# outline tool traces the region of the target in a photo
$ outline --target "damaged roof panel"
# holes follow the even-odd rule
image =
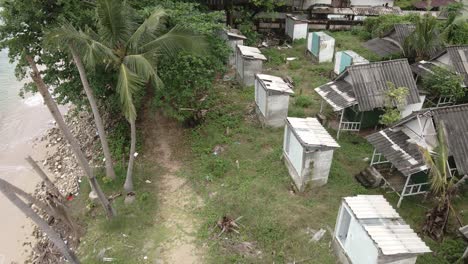
[[[336,81],[330,82],[319,87],[314,90],[330,105],[331,105],[334,111],[339,111],[350,106],[357,104],[357,101],[355,97],[353,92],[352,87],[349,83],[343,80]]]
[[[259,49],[255,47],[251,47],[242,45],[237,45],[238,48],[241,54],[244,58],[251,59],[267,60],[267,58],[263,55]]]
[[[468,87],[468,46],[464,45],[466,46],[453,46],[447,47],[447,51],[449,55],[456,72],[463,76],[465,85],[467,85]]]

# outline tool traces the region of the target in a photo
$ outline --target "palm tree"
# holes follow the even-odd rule
[[[78,48],[84,50],[83,60],[92,68],[101,63],[111,68],[118,72],[118,80],[115,88],[119,94],[123,113],[130,125],[131,142],[127,172],[124,188],[126,195],[126,201],[131,202],[135,194],[133,186],[133,166],[135,157],[136,137],[136,131],[135,122],[137,115],[133,99],[136,92],[146,85],[151,85],[155,87],[160,87],[162,83],[157,74],[157,60],[162,55],[171,55],[180,50],[193,50],[197,47],[201,47],[202,41],[193,41],[195,37],[190,31],[182,27],[175,27],[163,35],[158,35],[163,29],[162,18],[167,14],[162,7],[156,7],[151,14],[143,23],[139,24],[134,12],[125,1],[115,0],[97,0],[98,32],[87,28],[86,32],[70,30],[68,36],[79,39],[78,43],[86,43],[86,47],[82,45]]]
[[[445,232],[451,211],[456,216],[458,215],[452,205],[452,201],[455,197],[460,186],[468,179],[468,175],[464,175],[461,179],[451,175],[448,165],[449,154],[446,139],[445,125],[441,122],[438,127],[437,137],[438,139],[438,147],[433,154],[429,150],[421,148],[421,151],[426,164],[429,168],[430,184],[430,189],[436,201],[436,206],[427,213],[423,228],[423,232],[425,233],[435,240],[440,240],[443,236]],[[437,220],[442,218],[442,221]]]
[[[418,61],[426,59],[430,59],[435,50],[437,50],[441,45],[441,41],[440,41],[436,18],[435,18],[428,14],[421,17],[418,17],[415,23],[415,29],[405,40],[404,44],[405,56],[414,58]]]
[[[68,126],[65,122],[60,112],[56,103],[53,99],[46,84],[44,82],[37,67],[34,59],[31,56],[27,55],[25,57],[29,64],[32,70],[31,77],[35,83],[37,88],[50,112],[60,129],[64,137],[68,142],[77,159],[80,166],[86,174],[93,192],[95,192],[100,202],[103,207],[108,218],[111,218],[116,214],[109,201],[101,189],[99,184],[77,140],[72,135]]]
[[[47,206],[30,195],[24,192],[15,186],[10,184],[4,180],[0,179],[0,192],[11,202],[23,213],[29,218],[46,234],[51,241],[62,254],[70,263],[75,264],[79,264],[80,262],[76,256],[68,247],[64,242],[58,233],[49,226],[47,222],[38,215],[30,206],[30,204],[34,204],[45,211],[50,213],[50,210],[47,209]],[[29,202],[29,204],[24,201],[17,196],[21,196]]]
[[[69,23],[66,23],[60,27],[53,30],[46,35],[46,41],[55,44],[59,47],[63,46],[67,47],[71,53],[74,62],[78,70],[82,84],[88,100],[90,104],[99,136],[105,159],[106,169],[106,176],[111,179],[115,179],[116,178],[111,155],[106,134],[100,113],[92,90],[89,84],[85,68],[83,64],[80,56],[76,47],[85,44],[78,42],[82,39],[74,37],[80,33]]]

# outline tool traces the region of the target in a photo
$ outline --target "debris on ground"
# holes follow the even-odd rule
[[[222,145],[216,145],[213,149],[212,153],[216,156],[222,153],[225,149]]]
[[[317,230],[307,227],[306,231],[305,232],[310,238],[309,242],[316,242],[320,241],[323,237],[325,235],[326,231],[325,229],[321,228],[318,230]]]
[[[221,229],[221,231],[218,235],[218,237],[222,235],[224,233],[234,232],[238,234],[239,234],[239,229],[240,227],[238,223],[237,222],[244,216],[241,216],[235,219],[233,219],[227,216],[223,216],[217,223],[217,227]]]

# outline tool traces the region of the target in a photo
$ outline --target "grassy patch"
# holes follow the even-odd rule
[[[191,132],[179,147],[191,146],[191,152],[183,157],[189,166],[183,174],[190,179],[195,189],[205,200],[205,207],[198,213],[204,224],[199,233],[200,240],[208,244],[208,263],[283,263],[297,261],[304,263],[335,263],[336,259],[329,245],[331,238],[330,232],[334,227],[338,210],[342,197],[360,194],[384,194],[395,207],[399,196],[379,189],[367,190],[354,180],[353,176],[369,165],[367,159],[371,157],[373,148],[365,139],[357,135],[344,133],[339,140],[341,147],[335,153],[328,184],[320,188],[310,189],[300,194],[296,194],[291,191],[292,182],[281,157],[282,153],[283,129],[263,128],[253,114],[252,103],[254,99],[254,89],[233,89],[224,83],[218,85],[216,92],[219,99],[218,106],[208,112],[205,123]],[[299,44],[290,49],[281,50],[285,57],[298,57],[297,61],[302,67],[292,70],[289,62],[276,65],[267,64],[264,71],[278,76],[291,76],[295,83],[297,96],[290,105],[289,116],[315,116],[320,106],[319,98],[312,89],[328,81],[333,64],[313,64],[310,58],[303,55],[304,44]],[[401,209],[398,210],[402,216],[416,231],[420,230],[425,210],[433,205],[419,197],[406,198]],[[461,241],[445,245],[429,242],[438,257],[429,254],[419,258],[418,263],[445,263],[448,252],[459,252]],[[232,233],[219,235],[219,230],[215,226],[217,221],[224,216],[234,218],[241,217],[240,234]],[[309,242],[311,237],[307,230],[327,229],[325,237],[318,243]],[[211,151],[218,145],[223,146],[223,151],[215,156]],[[305,98],[310,104],[297,106],[297,98]],[[242,247],[246,242],[250,246],[248,250]],[[352,48],[347,44],[342,44],[344,49]]]
[[[134,169],[134,183],[137,194],[137,200],[130,206],[124,205],[122,196],[117,198],[113,203],[118,215],[110,221],[106,219],[99,204],[94,204],[87,198],[90,188],[86,180],[81,187],[81,194],[73,205],[74,212],[82,225],[86,227],[86,234],[82,238],[78,253],[82,263],[102,263],[102,257],[113,258],[112,263],[152,263],[153,259],[157,258],[157,246],[165,238],[165,232],[158,223],[157,218],[158,203],[157,198],[157,179],[161,173],[161,169],[147,166],[141,163],[137,163]],[[116,166],[116,171],[118,179],[112,182],[101,182],[101,186],[106,194],[111,195],[121,192],[126,171],[120,166]],[[148,180],[152,183],[144,182]],[[146,255],[147,260],[143,259]]]

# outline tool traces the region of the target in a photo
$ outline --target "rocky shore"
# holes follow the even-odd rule
[[[79,187],[84,175],[69,145],[62,135],[57,125],[49,130],[45,135],[37,140],[45,143],[49,154],[43,161],[36,161],[41,164],[45,171],[55,184],[63,196],[72,199],[77,196],[89,194],[80,193]],[[104,166],[99,139],[95,126],[92,113],[85,111],[78,111],[75,109],[69,111],[65,118],[66,122],[70,128],[72,133],[80,144],[92,167],[100,167]],[[35,227],[32,235],[37,239],[32,242],[32,252],[27,263],[63,263],[64,260],[51,243],[42,231]],[[78,245],[79,238],[76,237],[66,224],[59,220],[43,215],[45,220],[59,232],[67,245],[74,251]],[[48,195],[45,186],[42,182],[35,189],[34,195],[42,201],[46,201]],[[103,120],[109,120],[108,116],[103,116]]]

